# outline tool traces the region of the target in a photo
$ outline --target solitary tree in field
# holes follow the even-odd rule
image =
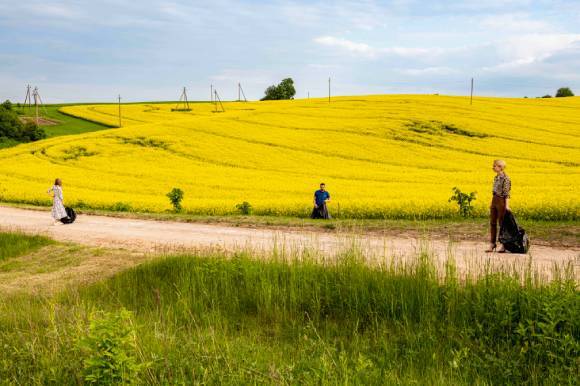
[[[571,97],[575,95],[569,87],[562,87],[557,90],[556,97]]]
[[[260,100],[278,100],[293,99],[296,92],[294,87],[294,83],[291,78],[283,79],[281,83],[277,85],[273,85],[269,87],[265,90],[265,96]]]

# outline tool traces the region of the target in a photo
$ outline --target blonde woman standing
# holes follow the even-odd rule
[[[55,181],[54,186],[47,191],[50,196],[52,191],[53,202],[52,211],[52,216],[55,221],[53,225],[57,225],[61,224],[61,219],[68,217],[64,204],[62,188],[62,181],[58,177]]]
[[[492,191],[493,195],[490,207],[490,244],[486,252],[493,252],[496,248],[498,225],[498,222],[501,226],[505,213],[510,210],[509,203],[511,187],[511,181],[509,177],[505,172],[506,164],[505,160],[495,160],[493,163],[493,170],[497,173],[494,178]],[[497,252],[504,253],[505,249],[503,244]]]

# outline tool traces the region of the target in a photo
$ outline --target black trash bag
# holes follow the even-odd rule
[[[62,218],[60,221],[64,224],[72,224],[76,219],[76,213],[73,209],[69,207],[65,207],[65,210],[67,214],[67,217]]]
[[[324,204],[320,205],[317,207],[313,208],[313,210],[311,216],[312,219],[329,219],[331,218],[327,208],[327,206],[324,202]]]
[[[511,211],[506,211],[500,229],[499,240],[503,245],[506,250],[512,253],[524,254],[528,252],[530,245],[528,236],[523,228],[519,227],[515,218]]]

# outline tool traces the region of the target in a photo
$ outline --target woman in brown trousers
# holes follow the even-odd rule
[[[509,177],[505,172],[506,164],[504,160],[495,160],[493,164],[493,169],[496,173],[493,183],[493,196],[490,208],[490,244],[486,252],[493,252],[496,248],[497,234],[498,228],[497,223],[501,225],[505,214],[507,210],[510,210],[509,205],[511,186],[511,181]],[[504,253],[505,249],[503,244],[497,252],[500,253]]]

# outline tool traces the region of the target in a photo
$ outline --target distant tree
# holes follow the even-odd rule
[[[44,130],[33,122],[24,123],[19,119],[16,111],[12,107],[12,103],[8,100],[0,104],[0,138],[6,138],[20,142],[28,142],[46,138],[46,134]]]
[[[556,94],[555,97],[570,97],[574,96],[574,94],[570,88],[568,87],[563,87],[558,89]]]
[[[545,95],[540,98],[552,98],[552,96],[548,94]]]
[[[281,81],[278,85],[273,85],[268,87],[265,91],[265,96],[260,100],[283,100],[292,99],[296,93],[293,80],[290,78],[286,78]]]
[[[6,101],[0,105],[0,137],[4,137],[16,140],[19,140],[20,133],[22,126],[22,124],[18,118],[16,112],[12,110],[12,104],[8,101]]]
[[[2,103],[2,107],[3,107],[7,110],[12,110],[12,104],[10,100],[7,100]]]

